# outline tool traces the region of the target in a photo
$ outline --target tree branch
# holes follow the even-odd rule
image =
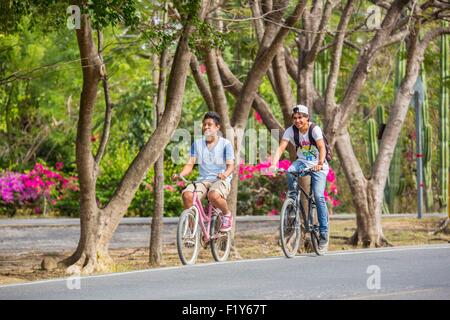
[[[343,47],[346,35],[345,31],[347,27],[350,20],[355,2],[355,0],[348,0],[343,13],[340,20],[338,27],[338,31],[336,40],[336,44],[332,55],[332,59],[331,64],[325,96],[325,117],[328,123],[331,117],[334,117],[335,112],[335,97],[337,82],[342,56]]]
[[[95,176],[99,175],[98,174],[100,162],[105,152],[106,146],[108,142],[110,131],[112,114],[112,110],[113,106],[110,100],[109,87],[107,78],[106,69],[104,63],[102,54],[103,40],[103,36],[101,31],[97,29],[98,43],[98,52],[99,58],[102,63],[103,74],[101,78],[104,92],[105,104],[105,113],[103,131],[101,139],[97,153],[95,157],[94,172]]]
[[[190,65],[191,70],[198,88],[208,107],[208,110],[213,111],[215,111],[215,108],[212,96],[209,88],[199,71],[199,64],[197,59],[195,55],[193,54],[191,58]]]
[[[330,143],[332,147],[334,144],[334,136],[347,125],[348,120],[355,106],[359,94],[366,79],[371,65],[374,61],[376,50],[382,43],[384,43],[395,27],[395,24],[398,20],[403,9],[409,2],[408,0],[395,0],[390,7],[380,27],[372,39],[363,49],[361,53],[343,97],[341,104],[341,108],[338,116],[334,117],[332,125],[327,127],[327,134],[330,138]]]
[[[274,57],[277,53],[285,38],[289,31],[289,27],[293,26],[298,20],[302,14],[307,2],[306,0],[301,0],[296,6],[292,14],[286,19],[286,28],[281,28],[278,32],[269,48],[265,50],[262,46],[259,51],[256,59],[247,77],[240,95],[236,103],[231,123],[233,127],[244,128],[247,120],[250,109],[258,88],[261,82],[262,77],[267,71]]]
[[[226,138],[226,132],[231,129],[230,120],[228,114],[228,104],[227,100],[218,68],[217,63],[217,57],[215,49],[208,49],[206,55],[205,61],[207,69],[207,72],[211,94],[212,94],[215,111],[218,112],[221,118],[222,126],[222,132]]]
[[[279,141],[280,141],[284,132],[284,128],[273,115],[267,102],[260,96],[256,95],[254,100],[252,106],[260,115],[263,122],[269,131],[273,129],[279,130],[278,136],[273,137]],[[222,81],[226,89],[234,96],[238,98],[241,93],[243,85],[235,75],[231,71],[221,56],[220,55],[217,57],[217,61]]]

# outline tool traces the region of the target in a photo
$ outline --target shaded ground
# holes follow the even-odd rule
[[[1,253],[0,258],[0,284],[6,284],[54,278],[65,276],[64,271],[59,269],[48,271],[41,269],[41,262],[44,256],[52,256],[58,261],[72,253],[72,251],[66,250],[55,252],[45,252],[37,250],[23,253],[17,252]],[[394,246],[409,245],[446,243],[450,241],[450,233],[441,233],[437,235],[429,235],[428,232],[434,230],[441,218],[425,218],[420,221],[410,218],[390,218],[383,221],[384,234]],[[243,230],[237,233],[235,243],[240,257],[232,255],[229,260],[262,258],[283,255],[278,244],[278,232],[275,225],[269,228],[267,224],[262,223],[260,228],[256,230]],[[110,253],[116,264],[113,271],[120,272],[152,268],[148,263],[148,246],[138,248],[111,248]],[[331,229],[329,251],[354,249],[345,243],[347,238],[353,234],[355,228],[353,220],[330,220]],[[161,266],[163,267],[180,265],[174,241],[169,241],[164,244],[163,253],[164,260]],[[201,249],[197,263],[211,262],[213,260],[209,248],[207,250]]]

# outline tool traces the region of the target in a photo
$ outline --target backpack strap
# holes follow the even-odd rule
[[[312,132],[316,125],[315,124],[311,122],[309,126],[308,132],[308,136],[310,143],[316,147],[317,148],[316,140],[314,138],[312,134]]]
[[[313,130],[314,129],[316,125],[315,124],[311,122],[308,129],[308,138],[311,144],[312,145],[313,145],[318,149],[316,142],[316,141],[313,136],[312,134]]]

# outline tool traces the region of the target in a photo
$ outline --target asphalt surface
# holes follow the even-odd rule
[[[137,271],[133,272],[76,278],[59,279],[22,284],[0,286],[0,300],[19,299],[57,299],[162,299],[189,300],[204,299],[218,300],[243,299],[370,299],[450,299],[450,244],[438,245],[359,250],[336,252],[320,257],[309,255],[300,256],[293,259],[279,258],[249,260]]]

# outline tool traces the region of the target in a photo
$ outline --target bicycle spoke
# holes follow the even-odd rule
[[[195,215],[195,211],[187,209],[183,212],[180,218],[177,230],[177,246],[179,257],[183,264],[191,264],[195,263],[199,250],[199,237],[200,233],[198,228],[195,227],[195,223],[196,219]]]
[[[212,220],[211,231],[211,249],[213,257],[217,261],[226,261],[228,257],[230,251],[231,245],[231,232],[221,232],[220,230],[221,224],[221,220],[218,216],[214,216]]]
[[[293,257],[298,249],[299,246],[300,234],[301,233],[300,226],[299,216],[295,207],[293,199],[287,199],[283,205],[280,220],[280,242],[282,249],[284,253],[287,257]]]

